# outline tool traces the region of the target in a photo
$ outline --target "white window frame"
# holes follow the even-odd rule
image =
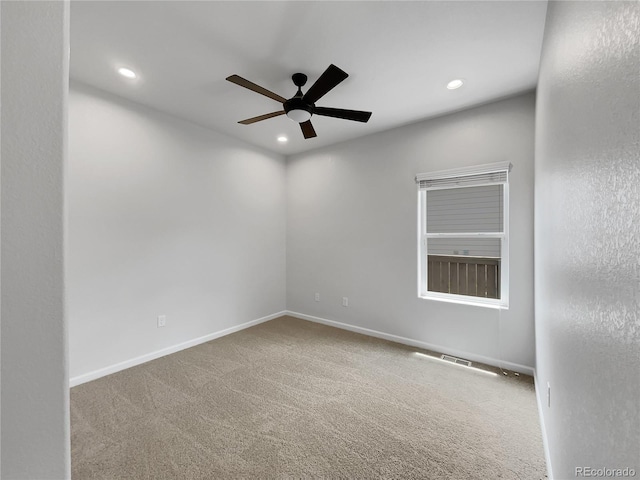
[[[415,177],[418,191],[418,298],[425,299],[494,308],[508,309],[509,302],[509,173],[512,167],[511,163],[507,162],[496,163],[420,174]],[[505,181],[481,183],[469,185],[469,187],[488,185],[503,185],[503,232],[434,233],[427,233],[427,191],[436,189],[453,188],[450,186],[421,188],[420,181],[465,177],[473,175],[495,173],[506,172]],[[428,270],[427,266],[428,252],[427,247],[429,238],[499,238],[501,242],[500,283],[500,298],[496,299],[457,294],[428,291]],[[467,188],[465,185],[454,188]]]

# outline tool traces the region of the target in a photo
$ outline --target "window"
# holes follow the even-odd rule
[[[418,187],[418,245],[419,256],[418,279],[419,283],[418,294],[422,298],[498,307],[508,307],[509,249],[508,219],[509,215],[509,200],[508,177],[511,166],[510,162],[421,174],[415,176]]]

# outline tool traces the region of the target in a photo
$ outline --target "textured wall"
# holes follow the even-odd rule
[[[634,468],[640,474],[640,84],[640,4],[620,2],[552,2],[549,6],[538,89],[535,180],[536,202],[535,224],[537,373],[546,405],[546,382],[551,384],[551,407],[544,406],[543,411],[554,475],[562,479],[574,477],[576,467]]]
[[[69,100],[69,172],[67,185],[69,209],[68,304],[71,378],[100,369],[278,312],[285,309],[285,161],[280,155],[268,153],[236,140],[80,84],[73,83]],[[167,326],[157,329],[157,315],[167,315]]]
[[[499,359],[530,367],[534,365],[533,276],[533,197],[534,95],[531,93],[295,156],[288,159],[287,242],[287,308],[293,311],[405,337],[473,355]],[[512,161],[511,184],[511,272],[510,309],[501,313],[495,309],[425,300],[417,298],[417,188],[413,178],[418,173],[501,161]],[[350,307],[342,307],[343,296],[349,297]],[[321,302],[314,301],[314,292],[320,293]]]
[[[68,85],[68,2],[2,2],[1,51],[2,92],[1,145],[1,212],[2,246],[1,286],[2,442],[2,479],[60,479],[69,477],[69,429],[67,365],[64,310],[64,209],[63,192],[66,137],[66,104]]]

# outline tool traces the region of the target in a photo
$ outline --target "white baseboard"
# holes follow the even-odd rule
[[[543,411],[543,406],[544,404],[540,396],[541,392],[545,391],[539,383],[536,371],[534,369],[534,376],[533,374],[536,395],[539,417],[541,428],[541,433],[547,469],[547,475],[549,480],[553,480],[553,474],[550,453],[547,434],[544,418]]]
[[[203,336],[149,353],[144,355],[80,375],[70,378],[69,385],[73,387],[102,377],[170,354],[204,343],[259,324],[279,317],[287,314],[286,310],[270,315]]]
[[[446,354],[497,367],[533,376],[535,370],[531,367],[488,357],[429,343],[365,328],[322,318],[291,311],[286,311],[286,315],[301,319],[323,324],[350,331],[383,339],[398,343]]]

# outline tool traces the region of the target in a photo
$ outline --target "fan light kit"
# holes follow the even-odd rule
[[[137,76],[135,72],[130,69],[125,67],[122,67],[118,69],[118,73],[123,76],[130,79],[134,79],[138,77]]]
[[[312,115],[310,111],[305,110],[301,108],[296,108],[286,112],[287,117],[294,121],[298,123],[302,123],[310,120]]]
[[[292,76],[293,84],[299,88],[293,98],[287,99],[237,75],[230,75],[226,80],[282,103],[282,110],[239,121],[240,124],[247,125],[285,114],[292,120],[299,123],[305,139],[316,137],[316,133],[310,120],[313,115],[327,116],[366,123],[371,116],[372,112],[320,107],[315,107],[315,102],[348,77],[348,74],[332,64],[323,73],[304,95],[300,89],[307,83],[307,76],[302,73],[296,73]]]
[[[277,138],[278,142],[285,143],[289,140],[288,139],[286,136],[280,136]]]
[[[447,85],[447,89],[453,90],[454,89],[460,88],[463,84],[464,83],[463,80],[459,79],[457,79],[450,81]]]

